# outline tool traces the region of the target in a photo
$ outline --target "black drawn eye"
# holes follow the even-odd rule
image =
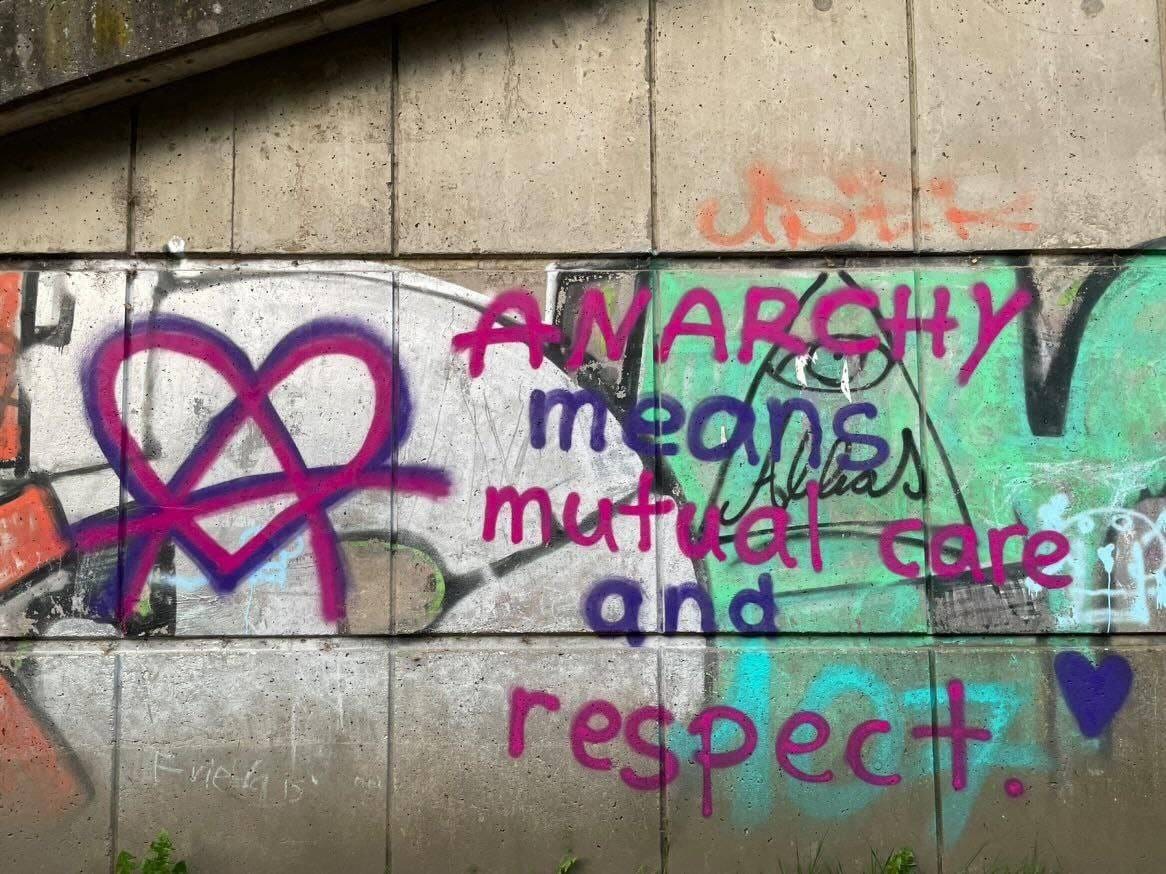
[[[811,343],[806,354],[802,356],[787,353],[769,372],[773,378],[784,385],[797,390],[827,393],[842,393],[844,376],[849,391],[862,391],[872,388],[882,382],[891,370],[893,360],[882,345],[868,353],[846,355],[828,351],[816,343]],[[856,335],[838,335],[838,339],[864,339]]]

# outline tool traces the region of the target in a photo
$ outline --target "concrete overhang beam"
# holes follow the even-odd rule
[[[69,114],[238,61],[421,5],[429,0],[54,0],[0,0],[0,135]]]

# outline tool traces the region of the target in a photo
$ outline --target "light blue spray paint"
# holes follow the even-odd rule
[[[864,752],[869,767],[876,773],[888,774],[898,772],[905,748],[901,744],[906,732],[902,711],[890,686],[872,671],[849,665],[834,665],[822,670],[811,684],[797,709],[827,714],[836,701],[847,695],[859,695],[871,701],[870,711],[863,719],[885,718],[891,725],[891,732],[871,739]],[[788,796],[801,810],[817,819],[837,819],[841,810],[851,816],[875,801],[884,790],[846,774],[835,774],[835,780],[827,784],[813,784],[789,778],[786,783]],[[854,726],[843,726],[832,722],[832,731],[850,731]]]
[[[798,710],[813,710],[827,716],[843,696],[859,695],[871,702],[870,712],[861,719],[883,718],[891,724],[891,733],[871,738],[863,753],[875,773],[902,773],[904,785],[935,778],[931,741],[909,739],[910,727],[931,723],[932,690],[929,685],[910,689],[897,696],[888,683],[872,671],[852,665],[835,665],[826,667],[810,685],[800,703],[783,715],[783,719]],[[945,792],[945,843],[955,843],[968,825],[973,807],[990,776],[1005,771],[1001,778],[1028,771],[1048,771],[1052,763],[1041,745],[1005,740],[1024,704],[1016,688],[1002,683],[965,683],[969,724],[984,725],[993,734],[990,742],[969,742],[967,787],[959,792]],[[773,749],[776,732],[774,707],[778,689],[790,682],[783,672],[774,671],[774,653],[760,650],[737,653],[726,703],[746,713],[758,725],[758,749],[729,785],[729,818],[737,827],[756,827],[772,819],[777,788],[777,767]],[[873,803],[888,789],[838,775],[830,784],[808,784],[789,778],[781,781],[790,802],[803,813],[822,820],[844,820]],[[677,725],[668,742],[688,761],[695,748],[693,738]],[[740,742],[738,729],[726,724],[714,733],[715,749],[729,749]],[[946,687],[936,690],[941,725],[949,717]],[[831,722],[834,731],[851,731],[855,725],[840,725],[836,713]],[[940,758],[950,754],[945,742],[940,741]],[[941,766],[941,773],[949,774],[949,764]],[[935,823],[928,825],[934,838]]]
[[[306,547],[305,536],[300,535],[252,573],[247,579],[247,600],[244,617],[245,627],[250,627],[250,615],[255,587],[261,585],[274,587],[282,591],[287,587],[290,563],[304,554]],[[208,582],[203,575],[184,575],[175,573],[168,580],[178,591],[193,592],[208,586]],[[265,525],[257,525],[245,529],[240,536],[236,546],[242,547],[263,530]]]
[[[993,737],[988,741],[970,741],[968,747],[968,784],[963,790],[956,792],[950,787],[950,744],[942,738],[939,743],[941,770],[944,779],[943,810],[945,844],[950,845],[959,839],[967,825],[973,808],[989,776],[997,774],[1002,769],[1006,771],[1002,778],[1013,776],[1018,772],[1051,769],[1051,763],[1045,750],[1037,744],[1012,742],[1005,739],[1024,703],[1013,685],[986,683],[965,683],[965,700],[968,706],[966,719],[969,726],[985,726]],[[931,690],[928,686],[905,692],[902,703],[907,710],[922,715],[923,722],[930,722]],[[948,695],[945,682],[936,689],[937,716],[941,725],[947,724],[949,716]],[[933,777],[935,761],[928,755],[922,758],[923,773],[915,776]],[[983,708],[988,710],[986,719]]]

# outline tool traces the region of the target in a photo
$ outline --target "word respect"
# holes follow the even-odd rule
[[[676,719],[672,712],[660,706],[642,706],[624,716],[613,702],[595,698],[582,705],[571,718],[567,732],[572,755],[583,769],[610,772],[615,766],[608,746],[621,737],[629,750],[655,764],[655,773],[627,766],[618,770],[619,779],[632,790],[656,791],[680,777],[682,760],[669,745],[655,742]],[[757,752],[760,737],[754,719],[737,708],[720,704],[703,708],[687,725],[687,732],[698,740],[699,746],[690,759],[702,771],[701,812],[707,818],[714,812],[713,772],[741,766]],[[826,784],[835,780],[835,772],[827,767],[819,770],[806,758],[826,746],[834,732],[829,720],[819,712],[804,710],[791,714],[778,728],[773,744],[773,755],[782,771],[795,780],[813,784]],[[987,742],[993,738],[990,729],[967,724],[964,683],[957,678],[946,683],[949,723],[916,725],[908,730],[914,741],[931,743],[933,739],[950,742],[951,785],[956,792],[968,786],[968,750],[970,742]],[[508,753],[513,760],[522,758],[526,749],[528,725],[536,721],[545,725],[546,714],[557,714],[562,706],[560,697],[549,692],[518,687],[511,691],[508,727]],[[895,772],[878,773],[869,762],[866,750],[876,735],[889,735],[893,729],[886,719],[873,718],[862,721],[849,730],[843,760],[858,781],[884,788],[899,784],[903,777]],[[735,746],[724,743],[727,734],[737,735]]]

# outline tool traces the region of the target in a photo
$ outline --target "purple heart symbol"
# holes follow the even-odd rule
[[[1061,652],[1054,658],[1054,670],[1064,699],[1085,737],[1095,738],[1101,735],[1121,708],[1132,687],[1133,671],[1128,661],[1120,655],[1113,654],[1106,656],[1096,668],[1088,658],[1078,652]]]

